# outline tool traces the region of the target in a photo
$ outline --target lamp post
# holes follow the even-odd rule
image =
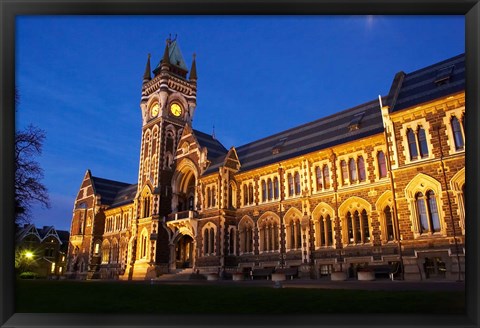
[[[404,269],[402,249],[401,242],[401,236],[397,210],[396,203],[396,196],[393,178],[393,172],[391,167],[390,156],[390,149],[387,131],[387,127],[384,116],[388,116],[388,109],[384,110],[381,98],[379,95],[379,100],[380,108],[382,112],[382,118],[384,129],[383,129],[386,146],[386,161],[387,167],[390,183],[391,189],[393,196],[393,216],[395,225],[397,244],[398,242],[398,248],[400,264],[401,274],[401,279],[404,280]]]

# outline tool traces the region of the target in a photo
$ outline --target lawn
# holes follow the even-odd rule
[[[465,310],[465,292],[429,291],[376,291],[286,288],[278,289],[270,287],[243,285],[214,285],[206,282],[205,285],[176,285],[116,282],[79,281],[18,280],[16,284],[16,312],[41,313],[45,312],[66,313],[126,313],[177,314],[309,314],[336,313],[386,313],[463,314]]]

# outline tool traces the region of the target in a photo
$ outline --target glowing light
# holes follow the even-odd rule
[[[29,251],[26,251],[25,253],[25,257],[29,259],[33,258],[33,253]]]

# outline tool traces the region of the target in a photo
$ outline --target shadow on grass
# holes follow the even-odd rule
[[[465,310],[465,293],[454,291],[381,291],[347,290],[291,288],[276,289],[271,287],[214,285],[210,284],[200,285],[152,285],[144,283],[77,281],[55,281],[35,280],[31,281],[17,280],[16,285],[16,313],[120,313],[181,314],[312,314],[335,313],[406,313],[439,314],[463,314]]]

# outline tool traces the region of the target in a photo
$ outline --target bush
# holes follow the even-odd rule
[[[38,274],[34,272],[24,272],[19,275],[19,278],[24,279],[36,279],[38,278]]]

